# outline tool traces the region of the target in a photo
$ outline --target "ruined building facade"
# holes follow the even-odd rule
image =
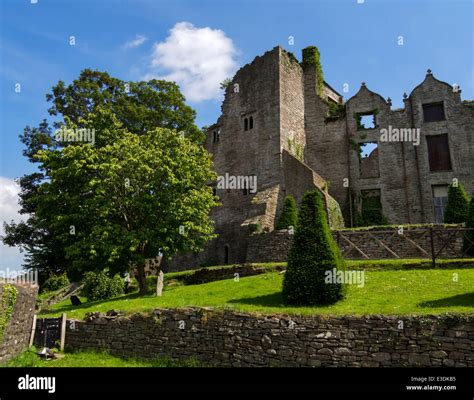
[[[425,78],[408,96],[404,94],[404,109],[391,109],[391,101],[371,91],[363,84],[357,93],[344,103],[342,96],[323,81],[316,47],[304,48],[302,62],[280,47],[276,47],[239,70],[227,87],[221,115],[216,124],[209,128],[205,146],[212,155],[216,172],[220,176],[256,176],[258,189],[254,194],[246,189],[213,188],[222,205],[214,209],[212,213],[218,238],[209,243],[204,252],[175,258],[170,264],[194,267],[204,264],[221,264],[247,261],[247,250],[254,236],[273,231],[286,195],[292,195],[299,201],[306,190],[317,189],[323,192],[332,228],[353,225],[367,203],[378,208],[390,224],[442,222],[448,186],[455,178],[462,183],[470,196],[474,195],[474,102],[461,100],[460,89],[436,79],[429,69]],[[383,129],[405,134],[405,141],[397,141],[397,135],[392,135],[392,141],[383,141],[381,135]],[[418,146],[410,141],[417,130],[420,134]],[[360,146],[369,143],[370,154],[364,154]]]

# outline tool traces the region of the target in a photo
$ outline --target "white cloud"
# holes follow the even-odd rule
[[[0,176],[0,236],[4,235],[3,223],[5,222],[9,223],[13,220],[18,223],[21,219],[20,213],[18,215],[19,206],[18,202],[19,198],[18,196],[20,189],[19,185],[13,180]],[[23,260],[23,256],[17,247],[11,247],[4,245],[0,239],[0,270],[6,270],[7,268],[11,270],[22,270],[21,265]]]
[[[135,48],[140,46],[148,40],[148,38],[142,35],[136,35],[135,39],[130,40],[124,43],[124,44],[122,47],[122,48],[127,49]]]
[[[221,30],[208,27],[198,28],[187,22],[178,22],[170,31],[165,41],[154,44],[149,72],[143,78],[147,80],[154,78],[178,82],[182,91],[188,100],[196,102],[218,98],[222,95],[220,84],[224,80],[233,76],[237,68],[236,56],[237,52],[232,40]]]

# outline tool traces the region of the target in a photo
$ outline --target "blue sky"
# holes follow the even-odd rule
[[[154,76],[177,79],[197,113],[197,125],[213,124],[219,115],[222,98],[216,78],[233,74],[236,69],[279,44],[301,59],[301,48],[315,44],[320,49],[325,79],[347,99],[357,92],[363,80],[371,90],[392,98],[394,108],[402,106],[402,95],[409,92],[424,79],[427,68],[431,68],[438,79],[460,85],[463,99],[473,99],[474,86],[473,69],[473,2],[466,0],[358,0],[338,0],[318,1],[276,0],[196,1],[172,0],[168,1],[70,0],[37,0],[37,4],[30,4],[32,0],[2,0],[0,8],[0,177],[2,206],[0,219],[9,219],[15,207],[11,180],[34,170],[21,155],[22,147],[17,137],[26,125],[36,126],[47,114],[45,95],[59,79],[69,83],[85,68],[99,69],[125,80],[138,80]],[[20,258],[9,250],[0,249],[10,265],[18,264]],[[21,93],[14,92],[16,83],[21,84]],[[294,36],[294,46],[288,43],[288,36]],[[343,93],[344,83],[349,84],[349,92]],[[75,46],[70,45],[70,36],[75,36]],[[180,65],[187,60],[189,65]]]

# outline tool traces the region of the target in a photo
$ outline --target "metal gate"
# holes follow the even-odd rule
[[[60,343],[61,335],[61,324],[62,318],[45,318],[41,319],[37,319],[36,322],[35,334],[33,343],[36,347],[40,349],[46,347],[50,348],[59,347]]]

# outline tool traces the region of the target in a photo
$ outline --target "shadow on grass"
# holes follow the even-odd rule
[[[417,306],[422,307],[429,308],[450,307],[463,306],[470,307],[474,307],[474,292],[471,292],[444,298],[435,300],[428,301],[417,304]]]
[[[63,305],[59,307],[55,307],[54,309],[45,309],[40,312],[40,316],[44,316],[61,313],[66,313],[70,311],[75,311],[83,309],[87,309],[91,308],[95,306],[101,305],[117,301],[138,299],[136,298],[144,297],[137,292],[135,293],[131,293],[126,295],[105,300],[100,300],[82,303],[81,305],[77,306],[71,304],[67,305]]]
[[[285,307],[285,304],[283,303],[282,294],[281,292],[276,292],[271,294],[253,297],[242,298],[229,300],[228,303],[239,304],[244,304],[257,306],[276,307]]]
[[[282,308],[289,308],[293,309],[304,308],[323,309],[328,307],[332,305],[322,305],[304,306],[290,305],[283,303],[282,292],[275,292],[275,293],[259,296],[234,299],[227,301],[227,303],[238,304],[242,304],[261,307]]]

